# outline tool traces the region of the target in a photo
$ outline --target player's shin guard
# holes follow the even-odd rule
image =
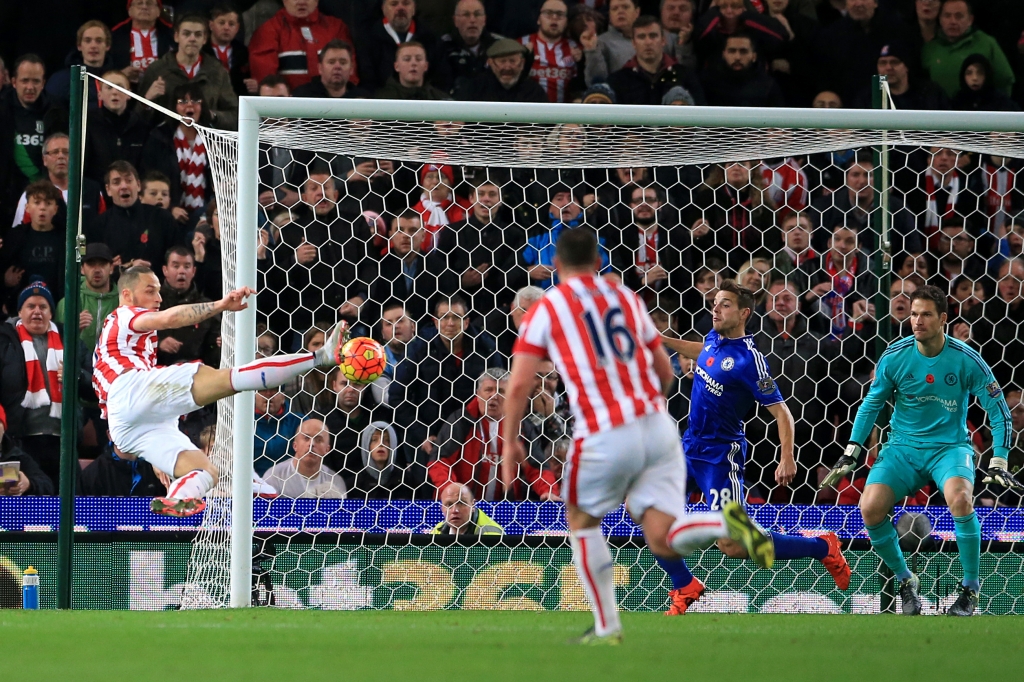
[[[572,532],[570,536],[575,567],[589,599],[595,619],[595,635],[604,636],[621,631],[621,625],[617,608],[614,580],[614,562],[600,527],[595,527]]]
[[[696,550],[708,547],[718,539],[728,537],[729,533],[722,514],[718,512],[683,514],[678,516],[669,531],[667,539],[672,550],[684,557]]]
[[[173,481],[169,487],[167,497],[173,499],[202,499],[213,486],[214,482],[212,477],[206,470],[196,469]]]
[[[297,354],[268,357],[231,369],[231,385],[235,391],[258,390],[277,387],[308,371],[316,366],[316,358],[313,353],[306,352]]]
[[[980,592],[980,574],[981,528],[975,511],[969,515],[961,517],[954,517],[955,529],[960,561],[962,565],[964,576],[963,585],[972,589],[976,592]]]
[[[876,526],[866,526],[873,549],[877,552],[884,562],[895,575],[898,580],[903,580],[911,577],[911,573],[908,567],[899,544],[895,528],[890,520],[886,519]]]

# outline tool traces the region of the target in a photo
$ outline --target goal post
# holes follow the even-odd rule
[[[220,210],[234,212],[220,221],[227,226],[224,237],[225,287],[257,286],[260,145],[357,158],[393,159],[408,164],[442,163],[462,167],[609,169],[619,167],[667,167],[796,156],[858,148],[950,146],[958,150],[1024,159],[1024,119],[1017,113],[818,109],[772,109],[609,105],[357,100],[240,97],[238,136],[209,130],[217,149],[237,152],[214,169]],[[213,537],[222,555],[211,581],[229,581],[228,599],[199,600],[191,606],[250,606],[253,587],[254,506],[249,474],[253,465],[254,395],[248,392],[234,396],[227,424],[220,425],[217,466],[224,468],[218,488],[231,502],[213,500],[199,536]],[[233,315],[233,329],[225,330],[224,364],[250,362],[255,356],[257,305]],[[565,149],[549,139],[553,126],[582,126],[589,137],[581,146]],[[193,552],[190,582],[206,568],[196,565],[211,560],[210,548]],[[436,130],[436,122],[450,122],[459,127],[459,136]]]

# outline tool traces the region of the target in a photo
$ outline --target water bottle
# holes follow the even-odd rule
[[[39,610],[39,578],[38,573],[34,567],[30,566],[24,571],[23,578],[23,609],[28,609]]]

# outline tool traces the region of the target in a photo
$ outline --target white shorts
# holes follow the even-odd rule
[[[108,425],[113,442],[122,451],[146,460],[156,469],[172,476],[179,452],[198,449],[187,436],[178,429],[178,421],[181,416],[201,408],[194,401],[191,391],[194,376],[201,365],[197,362],[157,368],[147,371],[134,371],[119,376],[110,387],[107,399]]]
[[[667,413],[659,412],[643,417],[632,423],[576,441],[567,461],[563,478],[567,482],[565,499],[592,517],[602,518],[626,501],[628,512],[636,519],[640,519],[645,511],[652,507],[677,518],[685,513],[686,470],[685,461],[677,428]]]

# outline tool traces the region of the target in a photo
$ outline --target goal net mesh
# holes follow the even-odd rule
[[[509,367],[516,322],[532,287],[548,287],[553,243],[560,230],[589,225],[600,237],[603,271],[640,291],[665,333],[698,340],[710,330],[710,302],[722,278],[734,278],[756,292],[758,306],[749,327],[795,417],[797,476],[788,488],[775,484],[779,434],[766,410],[753,410],[747,420],[748,450],[734,462],[756,520],[776,530],[808,535],[835,532],[852,544],[853,584],[840,593],[818,561],[781,561],[775,571],[758,571],[711,548],[690,557],[693,572],[709,589],[694,610],[871,612],[887,604],[877,556],[869,551],[855,505],[878,447],[839,490],[818,491],[819,481],[839,456],[885,340],[908,335],[909,294],[927,281],[950,292],[950,332],[969,341],[994,368],[1001,387],[1020,386],[1023,331],[1020,175],[1024,136],[1014,133],[937,132],[285,119],[263,119],[260,124],[259,225],[237,224],[238,144],[234,135],[206,129],[218,201],[225,290],[234,287],[237,240],[259,240],[258,339],[236,339],[230,314],[223,320],[223,366],[231,366],[238,343],[256,344],[258,354],[295,352],[322,342],[322,331],[342,318],[390,347],[388,376],[363,389],[322,371],[256,397],[254,470],[289,496],[255,500],[254,602],[294,608],[461,608],[586,609],[583,591],[572,567],[560,505],[542,499],[559,493],[570,428],[563,390],[554,371],[539,377],[525,432],[531,454],[514,489],[505,491],[496,479],[499,445],[480,409],[492,377]],[[194,544],[183,608],[228,604],[231,479],[253,471],[232,471],[232,402],[221,401],[213,457],[221,476]],[[953,602],[961,576],[949,513],[935,484],[898,505],[900,532],[932,613]],[[628,610],[663,610],[669,585],[624,510],[608,516],[621,606]],[[1021,554],[985,552],[981,610],[993,613],[1024,612]],[[443,522],[460,523],[457,513],[436,499],[449,479],[466,483],[480,511],[506,534],[471,542],[429,533]],[[979,483],[976,491],[986,541],[1013,542],[1024,532],[1018,499]],[[330,433],[319,479],[302,478],[295,466],[295,432],[307,418],[320,419]],[[889,145],[889,259],[876,233],[882,208],[873,188],[881,146]],[[676,375],[668,409],[685,429],[694,367],[674,357]],[[991,436],[976,404],[969,413],[977,457],[987,457]],[[718,505],[736,493],[734,486],[689,497],[691,505]],[[926,381],[948,381],[941,369]]]

